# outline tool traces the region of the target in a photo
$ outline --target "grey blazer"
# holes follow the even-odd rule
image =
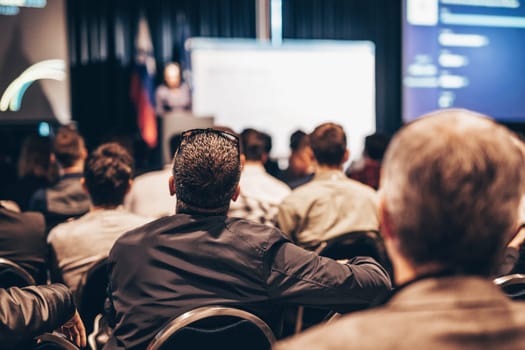
[[[296,337],[277,343],[275,350],[331,349],[477,349],[525,349],[525,303],[516,303],[508,299],[490,281],[474,277],[447,277],[445,278],[431,278],[418,281],[403,288],[384,306],[368,311],[351,314],[331,324],[317,327]]]

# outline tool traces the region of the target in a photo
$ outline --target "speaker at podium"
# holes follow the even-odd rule
[[[175,111],[173,112],[167,113],[162,116],[162,159],[164,164],[168,164],[172,161],[172,156],[170,148],[170,141],[171,137],[184,131],[189,129],[202,128],[209,128],[214,126],[214,116],[198,116],[186,111]]]

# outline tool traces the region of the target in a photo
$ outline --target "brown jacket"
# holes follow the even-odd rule
[[[428,278],[409,285],[402,289],[383,307],[347,316],[332,324],[315,328],[298,337],[289,339],[275,345],[275,350],[331,349],[431,349],[525,349],[525,304],[515,303],[508,299],[490,281],[474,277],[448,277],[446,278]]]

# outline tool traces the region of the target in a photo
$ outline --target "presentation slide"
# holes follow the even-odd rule
[[[70,93],[68,71],[65,13],[65,0],[0,0],[0,27],[1,31],[0,50],[0,123],[22,123],[42,121],[58,122],[64,124],[69,122],[71,118],[70,105]]]
[[[191,53],[193,100],[193,114],[215,116],[215,124],[229,126],[238,131],[249,127],[264,131],[273,137],[272,157],[284,159],[289,153],[289,137],[298,128],[308,133],[319,124],[329,121],[341,124],[347,133],[349,146],[354,158],[360,156],[365,136],[374,132],[376,127],[375,108],[375,47],[371,42],[329,41],[284,41],[282,45],[273,46],[269,43],[246,40],[192,39],[188,42]]]
[[[408,122],[423,114],[433,110],[444,108],[468,108],[488,115],[500,121],[520,123],[525,122],[525,9],[521,0],[404,0],[403,18],[403,119]]]

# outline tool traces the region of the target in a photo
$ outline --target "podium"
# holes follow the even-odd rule
[[[162,159],[164,164],[169,164],[172,160],[173,154],[171,154],[170,145],[170,139],[175,135],[189,129],[202,128],[211,128],[214,124],[214,117],[210,116],[197,116],[188,111],[173,111],[165,114],[161,116],[162,124]]]

